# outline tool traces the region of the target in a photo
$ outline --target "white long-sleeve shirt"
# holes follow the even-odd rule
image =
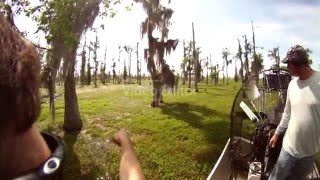
[[[286,104],[283,115],[279,124],[276,130],[276,135],[285,132],[283,143],[283,147],[287,152],[293,156],[298,158],[310,156],[316,154],[318,151],[320,143],[320,72],[313,72],[312,76],[305,80],[299,80],[298,78],[294,78],[289,84],[287,92],[287,99]]]

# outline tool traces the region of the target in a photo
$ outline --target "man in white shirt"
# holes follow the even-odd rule
[[[286,105],[280,123],[277,128],[275,133],[269,143],[271,147],[274,147],[278,140],[280,134],[285,133],[282,148],[276,164],[268,180],[281,180],[288,179],[292,180],[297,179],[305,179],[311,170],[319,148],[320,142],[320,72],[315,71],[310,68],[308,55],[305,49],[301,45],[297,45],[289,49],[285,58],[281,62],[286,63],[292,75],[297,77],[289,82]]]

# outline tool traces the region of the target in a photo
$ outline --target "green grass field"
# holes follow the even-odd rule
[[[161,104],[159,108],[150,108],[151,98],[151,85],[145,84],[141,86],[135,85],[108,85],[97,88],[89,87],[82,87],[77,89],[80,112],[84,126],[80,134],[64,134],[62,129],[64,109],[63,96],[57,98],[56,109],[56,118],[54,122],[50,119],[48,104],[44,103],[42,107],[42,111],[37,123],[41,130],[54,132],[63,138],[65,142],[65,158],[63,163],[65,179],[119,179],[118,173],[119,169],[120,153],[119,148],[110,141],[112,134],[125,127],[130,133],[135,149],[142,164],[142,167],[147,179],[205,179],[215,164],[229,136],[229,118],[233,100],[241,84],[220,85],[219,86],[200,84],[200,93],[188,92],[186,86],[180,86],[177,95],[165,93],[164,98],[165,104]]]
[[[150,108],[151,96],[151,87],[148,83],[142,86],[134,85],[112,85],[102,86],[98,88],[84,87],[77,89],[79,106],[84,126],[80,134],[74,135],[64,134],[62,129],[64,108],[63,101],[63,96],[57,98],[56,109],[56,118],[54,122],[50,119],[48,104],[43,104],[41,115],[37,122],[41,130],[53,131],[62,137],[66,145],[65,150],[64,175],[66,179],[119,179],[118,172],[120,156],[119,148],[110,141],[111,135],[124,127],[129,131],[147,179],[205,179],[209,174],[220,154],[229,136],[229,116],[233,99],[240,85],[234,84],[217,86],[200,84],[200,93],[188,92],[186,86],[180,86],[177,95],[165,93],[164,98],[165,104],[161,104],[159,108]]]

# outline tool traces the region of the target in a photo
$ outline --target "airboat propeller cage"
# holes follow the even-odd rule
[[[270,163],[264,163],[266,147],[267,147],[268,135],[272,129],[275,129],[279,123],[283,112],[286,100],[286,94],[289,83],[291,80],[291,76],[288,71],[276,69],[270,69],[272,70],[267,70],[249,79],[248,81],[244,82],[241,88],[237,94],[234,101],[231,113],[230,142],[230,149],[232,153],[230,158],[232,166],[237,167],[242,167],[248,174],[248,179],[252,174],[252,169],[250,169],[250,165],[257,163],[261,164],[260,168],[262,168],[259,177],[267,177],[271,166],[273,167],[274,163],[272,160],[277,158],[278,149],[275,154],[271,159]]]
[[[231,117],[230,138],[243,136],[249,139],[251,135],[250,133],[245,133],[249,129],[243,129],[245,125],[250,124],[250,120],[254,122],[266,122],[271,123],[276,125],[279,124],[284,108],[286,100],[286,95],[288,86],[291,79],[291,75],[287,70],[277,69],[269,69],[271,70],[266,70],[244,82],[241,88],[238,92],[234,100],[233,105],[231,111]]]
[[[286,91],[291,78],[290,74],[286,71],[277,69],[270,69],[262,72],[243,83],[234,100],[231,112],[230,137],[223,151],[213,169],[207,179],[209,180],[218,179],[234,179],[232,180],[246,179],[250,180],[255,179],[263,180],[267,179],[268,175],[276,158],[279,151],[280,143],[274,148],[270,150],[267,147],[270,132],[276,128],[277,122],[275,117],[283,112],[286,98]],[[268,155],[264,152],[268,151]]]

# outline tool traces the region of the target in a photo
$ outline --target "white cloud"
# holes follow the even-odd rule
[[[317,15],[320,15],[320,7],[309,4],[284,4],[276,7],[276,9],[277,15],[282,17],[283,18],[287,18],[291,19],[292,18],[306,20],[304,17],[308,17],[320,20],[317,17]]]

